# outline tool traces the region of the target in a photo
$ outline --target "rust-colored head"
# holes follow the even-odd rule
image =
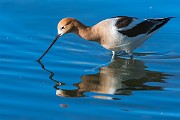
[[[57,27],[58,33],[58,35],[61,35],[62,37],[62,35],[73,31],[74,24],[73,26],[74,21],[77,21],[73,18],[65,18],[63,19],[59,22]]]
[[[57,27],[58,31],[58,33],[53,42],[52,42],[48,48],[43,54],[37,61],[40,61],[43,57],[50,49],[53,45],[58,39],[58,38],[67,33],[73,32],[73,33],[77,34],[86,39],[87,37],[86,35],[85,37],[85,32],[87,33],[86,31],[80,32],[79,33],[79,29],[83,29],[87,27],[86,26],[82,24],[82,23],[77,20],[73,18],[65,18],[63,19],[59,22]],[[88,33],[87,35],[89,35]]]
[[[37,61],[40,61],[43,57],[50,49],[53,45],[58,39],[58,38],[64,34],[71,32],[72,32],[73,28],[74,24],[73,26],[74,21],[77,21],[75,19],[71,18],[65,18],[63,19],[59,22],[57,27],[58,31],[58,35],[56,36],[54,40],[50,45],[48,48],[43,54]]]

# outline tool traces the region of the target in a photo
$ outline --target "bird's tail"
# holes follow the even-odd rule
[[[157,25],[152,29],[148,32],[148,34],[153,32],[160,28],[168,22],[171,18],[176,18],[174,17],[168,17],[166,18],[151,19],[148,19],[155,22],[157,22]]]
[[[175,17],[166,17],[168,18],[164,18],[166,19],[177,18]]]

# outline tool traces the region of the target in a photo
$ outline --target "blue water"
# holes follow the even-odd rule
[[[179,0],[128,0],[124,1],[116,0],[112,1],[96,0],[45,0],[41,1],[29,0],[1,0],[0,3],[0,99],[0,120],[56,120],[60,119],[67,120],[97,120],[101,119],[106,120],[138,120],[142,119],[149,120],[179,120],[180,118],[180,59],[180,30],[179,23],[180,19]],[[59,39],[46,56],[42,59],[41,63],[35,62],[44,52],[52,41],[57,33],[56,25],[63,17],[74,17],[81,21],[85,24],[91,26],[104,19],[120,15],[124,15],[142,18],[167,17],[172,16],[176,16],[155,35],[146,42],[139,48],[134,51],[135,55],[133,61],[126,56],[118,57],[112,62],[110,52],[96,43],[87,41],[72,34],[68,34]]]

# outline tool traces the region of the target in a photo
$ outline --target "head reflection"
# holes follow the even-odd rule
[[[95,74],[85,75],[81,77],[82,81],[79,83],[72,84],[77,87],[77,89],[71,90],[61,89],[61,85],[65,85],[65,83],[60,85],[56,84],[54,87],[56,90],[56,95],[60,96],[69,97],[80,97],[85,96],[84,92],[93,92],[102,94],[106,94],[127,95],[131,95],[132,91],[139,90],[163,90],[162,86],[151,86],[150,84],[146,84],[144,83],[153,82],[163,82],[166,76],[169,76],[166,74],[164,74],[160,72],[146,70],[146,67],[142,61],[130,59],[126,59],[117,57],[107,66],[103,66],[105,67],[100,68],[99,73]],[[97,95],[93,97],[100,98],[105,97],[103,96],[99,96]],[[47,71],[48,71],[45,67],[41,67]],[[52,72],[50,72],[51,74],[52,75]],[[52,76],[51,77],[52,80]]]

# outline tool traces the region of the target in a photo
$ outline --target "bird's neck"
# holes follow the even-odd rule
[[[92,40],[98,42],[99,42],[99,38],[100,39],[98,34],[95,30],[94,27],[91,27],[87,26],[80,22],[79,21],[75,21],[74,24],[75,30],[73,32],[83,38],[87,40]]]

